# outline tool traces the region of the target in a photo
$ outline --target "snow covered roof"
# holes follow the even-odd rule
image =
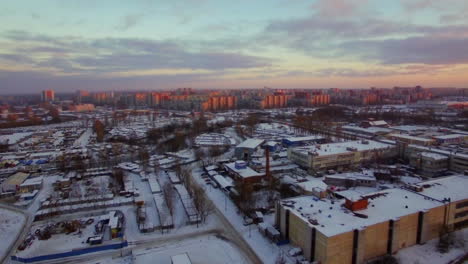
[[[421,152],[421,156],[424,157],[430,158],[436,160],[441,160],[448,159],[448,157],[444,155],[430,152]]]
[[[388,125],[388,123],[386,121],[382,120],[377,120],[373,121],[369,121],[369,124],[373,126],[377,126],[381,125],[379,126],[384,125]]]
[[[330,175],[325,176],[326,180],[327,178],[332,179],[349,179],[368,180],[374,181],[377,179],[372,175],[367,175],[363,173],[347,172],[346,173],[342,173]]]
[[[433,137],[436,139],[440,139],[442,140],[447,139],[451,139],[464,138],[465,136],[466,135],[456,134],[448,134],[450,135],[445,135],[437,136]]]
[[[316,146],[306,146],[302,147],[294,148],[295,151],[303,152],[305,154],[311,152],[319,156],[333,155],[340,154],[354,151],[350,149],[354,149],[356,151],[376,150],[381,149],[392,148],[394,146],[379,142],[370,140],[363,141],[361,140],[356,140],[358,141],[337,142],[338,143],[323,144]]]
[[[216,175],[213,176],[213,177],[219,185],[223,188],[233,187],[234,186],[233,183],[226,178],[218,174]]]
[[[235,166],[235,162],[231,162],[233,163],[229,163],[225,164],[226,168],[236,173],[243,178],[246,178],[258,176],[262,176],[265,175],[254,170],[247,166],[246,168],[241,169],[237,169]]]
[[[377,134],[381,133],[383,134],[392,132],[392,130],[387,128],[377,127],[370,127],[366,128],[354,126],[345,125],[347,126],[342,126],[342,129],[346,130],[351,131],[363,132],[369,134]]]
[[[402,125],[400,126],[392,126],[391,129],[401,131],[411,132],[418,131],[423,131],[428,129],[428,127],[426,126],[407,125]]]
[[[326,199],[320,199],[310,196],[302,196],[284,200],[281,203],[293,213],[302,219],[312,227],[314,227],[323,234],[329,237],[356,229],[361,229],[371,225],[383,222],[421,211],[425,211],[432,208],[443,205],[441,202],[407,190],[395,188],[364,195],[368,198],[369,204],[367,209],[357,211],[357,213],[367,216],[367,218],[358,217],[351,211],[342,206],[344,200],[333,201]]]
[[[324,139],[324,137],[316,135],[312,135],[314,136],[295,137],[291,137],[284,139],[290,142],[296,142],[311,141]]]
[[[171,257],[171,263],[174,264],[190,264],[192,263],[189,258],[186,252],[182,254],[176,255]]]
[[[434,140],[430,139],[421,137],[412,136],[403,134],[390,134],[390,137],[401,138],[406,139],[419,141],[426,142],[431,142]]]
[[[264,140],[262,139],[255,139],[251,138],[253,139],[248,139],[244,141],[235,147],[238,148],[245,148],[254,149],[256,148],[264,142]]]
[[[441,201],[445,198],[450,198],[452,202],[461,200],[468,199],[468,193],[466,189],[468,185],[468,176],[460,175],[456,175],[443,178],[422,182],[416,185],[423,187],[423,191],[419,193],[435,199],[441,200]]]
[[[16,133],[8,135],[0,135],[0,143],[12,145],[17,143],[23,139],[33,134],[32,132],[20,132]]]

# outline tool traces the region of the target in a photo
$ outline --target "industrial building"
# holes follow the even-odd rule
[[[458,151],[454,151],[446,149],[443,149],[439,147],[428,147],[417,145],[408,145],[404,151],[404,157],[410,160],[410,163],[414,164],[418,162],[417,159],[419,159],[419,153],[425,152],[442,155],[448,158],[448,166],[446,169],[452,170],[458,172],[464,172],[468,170],[468,150],[462,148]],[[433,163],[431,166],[435,166]],[[440,165],[445,163],[441,163]]]
[[[359,140],[357,141],[353,141],[325,144],[300,147],[288,149],[288,158],[302,167],[311,170],[317,171],[329,169],[336,169],[353,167],[366,161],[382,159],[395,157],[397,153],[395,146],[375,141],[367,140]]]
[[[285,138],[282,140],[282,144],[287,147],[293,147],[302,146],[307,144],[316,143],[323,143],[325,139],[324,137],[316,135],[312,136],[296,137],[291,137]]]
[[[450,230],[458,230],[468,226],[468,193],[464,189],[468,182],[468,176],[453,176],[419,184],[413,186],[409,189],[398,188],[385,190],[356,197],[349,197],[345,199],[322,199],[312,196],[302,196],[283,200],[277,204],[276,226],[280,229],[282,238],[301,248],[307,260],[312,261],[317,261],[324,264],[341,263],[359,264],[386,254],[394,254],[401,249],[425,242],[437,238],[445,226]]]
[[[1,188],[2,192],[15,192],[19,191],[21,185],[30,175],[29,173],[19,172],[17,172],[9,177],[7,180],[2,183]]]
[[[255,183],[261,181],[261,179],[265,177],[265,173],[262,173],[258,172],[247,166],[247,163],[244,161],[235,161],[237,162],[228,163],[224,165],[224,166],[229,174],[235,180],[244,183]]]
[[[242,159],[246,160],[251,158],[252,154],[257,151],[264,142],[264,140],[262,139],[248,139],[246,140],[235,147],[235,157],[238,159]]]
[[[412,152],[410,155],[410,165],[416,168],[423,176],[432,177],[441,175],[443,172],[447,171],[449,164],[449,159],[447,156],[435,153],[427,152]]]

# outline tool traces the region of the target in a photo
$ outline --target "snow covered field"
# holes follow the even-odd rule
[[[8,252],[6,252],[11,244],[15,241],[17,236],[21,230],[23,225],[25,222],[25,216],[20,213],[2,208],[0,208],[0,249],[0,257],[4,256]]]
[[[216,264],[246,264],[251,263],[247,257],[243,255],[241,251],[233,244],[223,238],[212,235],[190,239],[186,239],[179,242],[170,243],[163,246],[134,251],[134,264],[156,263],[161,264],[171,264],[171,256],[177,255],[186,252],[193,263]]]

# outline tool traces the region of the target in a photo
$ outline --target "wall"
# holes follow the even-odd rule
[[[289,239],[291,243],[301,248],[306,258],[310,260],[311,237],[311,230],[307,223],[293,213],[289,213]]]
[[[321,261],[328,264],[349,264],[352,262],[353,248],[353,243],[354,233],[352,230],[351,232],[343,233],[326,239],[326,255],[324,259],[320,259],[324,256],[317,256],[317,260]]]
[[[395,247],[393,247],[393,250],[396,251],[402,248],[408,247],[416,244],[417,233],[418,223],[418,213],[414,213],[401,217],[399,220],[395,221],[395,228],[394,237]]]
[[[361,242],[359,246],[363,248],[362,253],[363,253],[362,258],[365,260],[369,260],[369,259],[384,255],[387,253],[387,247],[389,231],[389,225],[388,221],[380,223],[368,227],[359,233],[360,240]]]
[[[90,247],[72,251],[54,254],[45,255],[28,258],[23,258],[15,256],[10,257],[12,260],[24,263],[30,263],[34,262],[50,260],[63,258],[75,256],[92,253],[108,250],[119,249],[129,246],[127,241],[123,241],[123,242],[117,244],[113,244],[93,247]]]
[[[439,237],[441,231],[442,231],[444,223],[445,207],[446,206],[441,206],[432,209],[425,213],[424,214],[423,219],[423,223],[421,241],[422,243]]]

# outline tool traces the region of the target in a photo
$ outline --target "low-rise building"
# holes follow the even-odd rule
[[[235,161],[237,162],[228,163],[224,165],[226,169],[230,175],[235,180],[244,183],[255,183],[261,181],[262,178],[266,176],[264,175],[266,174],[258,172],[247,166],[246,162],[244,161]]]
[[[15,192],[19,191],[20,187],[20,186],[30,175],[29,173],[19,172],[17,172],[9,177],[7,180],[2,183],[1,188],[2,192]]]
[[[371,259],[388,254],[394,254],[401,249],[437,238],[445,227],[455,230],[465,228],[468,224],[468,194],[464,189],[468,182],[468,176],[453,176],[415,185],[412,189],[394,188],[364,195],[351,199],[334,200],[322,199],[311,196],[302,196],[283,200],[277,204],[276,226],[280,229],[282,239],[289,240],[292,244],[301,248],[307,261],[317,261],[324,264],[335,263],[364,263]]]
[[[435,136],[434,138],[438,144],[459,144],[464,142],[468,140],[466,136],[467,135],[457,134],[448,134],[450,135]]]
[[[315,135],[314,136],[294,137],[285,138],[282,140],[282,144],[287,147],[294,147],[301,146],[306,144],[315,143],[322,143],[325,139],[324,137]]]
[[[336,169],[352,167],[359,165],[363,162],[373,160],[383,159],[395,157],[397,153],[395,146],[375,141],[367,140],[360,140],[356,141],[352,141],[326,144],[293,148],[288,148],[288,158],[303,168],[319,171],[329,169]]]
[[[414,152],[409,156],[410,165],[418,169],[422,175],[430,177],[438,176],[439,175],[447,170],[449,166],[449,159],[447,156],[440,154],[429,152]]]
[[[427,152],[439,154],[448,157],[448,169],[458,172],[464,172],[468,170],[468,153],[466,150],[462,151],[457,151],[447,150],[436,147],[428,147],[416,145],[408,145],[405,149],[404,157],[411,160],[411,157],[414,157],[418,155],[418,153]]]
[[[251,138],[253,139],[248,139],[241,143],[235,147],[235,155],[237,159],[245,159],[243,160],[249,159],[255,151],[259,149],[262,144],[264,143],[264,139],[255,139]]]
[[[345,187],[349,188],[358,186],[375,187],[377,183],[377,182],[376,178],[372,175],[367,175],[360,173],[343,173],[339,174],[329,175],[325,176],[324,181],[327,185],[332,186],[338,186]]]
[[[43,184],[43,178],[41,175],[40,177],[36,177],[27,179],[19,186],[19,192],[23,193],[27,193],[32,192],[35,190],[39,190],[42,188]]]
[[[403,134],[390,134],[389,136],[388,134],[388,138],[405,144],[413,144],[425,146],[429,146],[434,144],[434,139],[431,139],[422,137],[414,136]]]

